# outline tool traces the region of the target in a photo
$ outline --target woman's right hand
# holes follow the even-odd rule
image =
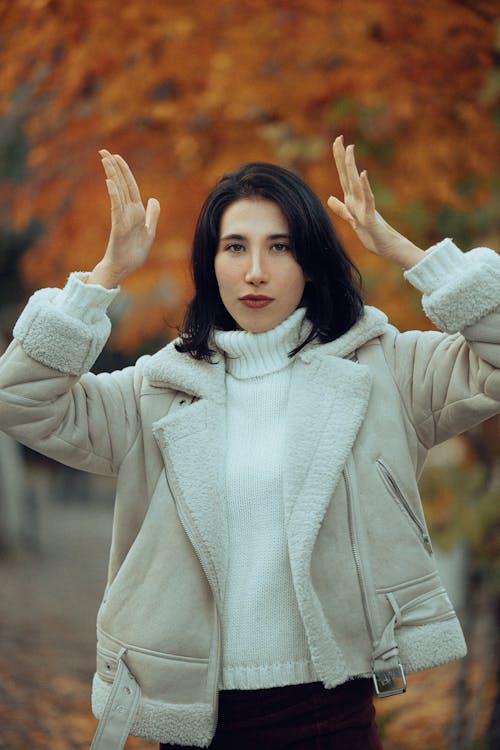
[[[114,288],[130,273],[143,265],[149,254],[154,240],[160,209],[159,201],[150,197],[145,210],[139,189],[131,170],[123,158],[117,154],[113,155],[104,149],[100,153],[106,176],[106,183],[111,204],[111,231],[105,254],[87,279],[88,283],[99,284],[108,288]]]

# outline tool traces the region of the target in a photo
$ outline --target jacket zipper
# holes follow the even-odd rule
[[[358,530],[361,524],[357,502],[355,501],[349,472],[346,465],[343,470],[346,488],[347,497],[348,519],[351,547],[357,575],[366,625],[373,649],[375,649],[377,637],[375,623],[369,603],[368,588],[362,565],[361,548]],[[376,672],[374,659],[372,677],[376,695],[381,698],[406,692],[406,682],[404,670],[400,662],[394,667]]]
[[[393,496],[403,509],[416,528],[428,553],[433,555],[432,543],[425,526],[415,513],[404,495],[395,479],[387,466],[383,460],[379,458],[376,462],[382,475],[386,482]]]
[[[217,623],[217,635],[218,639],[217,648],[217,661],[216,670],[217,678],[214,683],[214,687],[212,695],[212,702],[215,712],[215,723],[217,723],[219,694],[218,690],[221,664],[221,633],[220,620],[217,608],[216,588],[213,575],[211,570],[209,571],[205,562],[198,551],[201,545],[196,532],[192,528],[187,520],[182,504],[178,502],[177,498],[170,483],[167,470],[165,470],[167,484],[177,509],[180,521],[189,540],[195,552],[211,588],[216,611]]]
[[[357,508],[354,503],[351,482],[348,469],[344,466],[344,476],[347,494],[348,521],[350,537],[351,549],[354,561],[359,586],[366,625],[371,641],[372,645],[375,643],[376,631],[368,601],[367,586],[362,565],[358,532],[359,522],[357,515]]]

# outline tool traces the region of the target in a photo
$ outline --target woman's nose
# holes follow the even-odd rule
[[[261,253],[257,252],[249,252],[248,265],[245,276],[245,282],[252,284],[260,284],[266,282],[268,279],[268,273],[262,259]]]

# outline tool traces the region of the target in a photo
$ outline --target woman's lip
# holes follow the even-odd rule
[[[274,300],[268,297],[260,296],[248,296],[239,299],[245,306],[253,308],[261,308],[266,306]]]

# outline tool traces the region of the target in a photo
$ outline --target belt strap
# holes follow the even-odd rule
[[[399,606],[393,594],[388,592],[387,597],[393,610],[394,614],[384,630],[380,639],[373,652],[373,679],[376,693],[378,697],[387,697],[406,692],[406,680],[404,670],[399,659],[399,649],[394,632],[395,626],[400,624],[402,616]]]
[[[118,657],[118,665],[113,685],[94,737],[90,750],[123,750],[126,741],[136,715],[141,693],[139,685],[125,663],[124,658],[127,649],[122,649]]]

